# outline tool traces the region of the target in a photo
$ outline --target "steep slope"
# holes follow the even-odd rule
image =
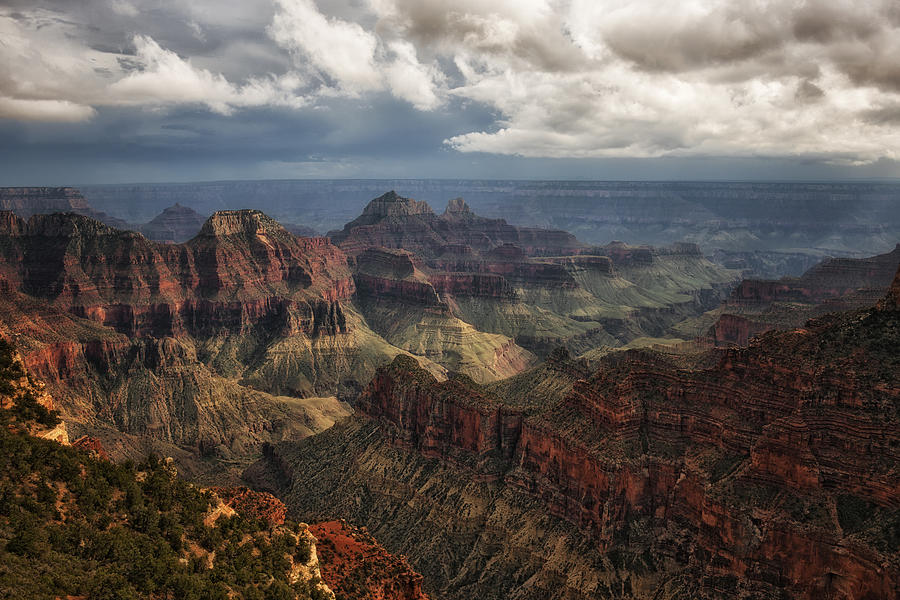
[[[355,259],[356,303],[374,330],[390,343],[415,355],[426,357],[451,371],[462,373],[482,382],[505,378],[534,365],[538,361],[533,354],[517,345],[510,337],[479,330],[457,316],[423,271],[424,267],[417,257],[406,251],[370,248],[359,254]]]
[[[874,308],[825,316],[798,330],[765,334],[748,348],[720,351],[677,364],[655,353],[634,351],[608,356],[590,376],[583,365],[559,354],[537,372],[485,387],[459,376],[441,383],[403,356],[377,374],[357,403],[361,415],[303,442],[278,444],[248,476],[268,468],[295,514],[325,518],[346,517],[368,526],[389,549],[407,554],[426,579],[427,589],[444,598],[773,598],[895,599],[900,588],[900,565],[896,551],[900,519],[900,359],[896,351],[900,338],[900,271],[888,295]],[[313,490],[301,483],[314,473],[321,485]]]
[[[422,576],[412,570],[404,557],[396,557],[386,551],[364,530],[360,530],[340,521],[313,524],[309,529],[319,542],[318,548],[322,563],[322,578],[338,597],[344,600],[429,600],[422,590]]]

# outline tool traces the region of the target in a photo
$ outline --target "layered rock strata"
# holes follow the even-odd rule
[[[266,465],[282,475],[281,490],[293,510],[321,517],[346,517],[368,526],[392,551],[408,553],[434,593],[443,597],[522,598],[898,598],[900,563],[895,551],[900,520],[900,415],[898,274],[888,295],[874,308],[822,317],[797,330],[766,333],[748,348],[714,352],[679,362],[647,351],[609,355],[590,376],[582,365],[561,356],[535,373],[484,387],[459,376],[440,383],[405,357],[380,370],[357,402],[362,416],[299,444],[282,444],[270,450]],[[298,485],[314,472],[323,486],[316,491]]]

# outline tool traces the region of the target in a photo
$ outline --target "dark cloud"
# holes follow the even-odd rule
[[[648,18],[637,20],[632,17],[617,22],[605,31],[605,39],[613,52],[645,69],[677,72],[743,61],[764,56],[783,47],[785,41],[776,25],[768,20],[765,14],[752,10],[741,12],[741,7],[751,5],[735,4],[694,19],[669,19],[651,15],[642,15]]]
[[[807,79],[805,79],[797,87],[796,95],[799,100],[807,102],[812,102],[824,97],[825,93],[822,89]]]
[[[540,157],[568,173],[583,173],[620,159],[678,159],[690,172],[707,173],[699,157],[726,156],[755,173],[741,157],[762,156],[778,161],[869,163],[891,173],[898,155],[896,107],[900,102],[900,4],[894,0],[775,2],[768,3],[574,0],[563,3],[539,0],[249,0],[242,2],[160,0],[0,0],[0,131],[4,136],[0,175],[15,177],[27,160],[44,161],[49,173],[111,173],[98,164],[155,177],[170,163],[183,179],[191,169],[221,177],[223,171],[265,175],[297,169],[377,177],[379,168],[410,177],[412,167],[430,170],[431,176],[494,165],[528,176]]]
[[[859,115],[863,120],[870,123],[878,125],[895,127],[900,125],[900,101],[895,103],[864,111]]]
[[[453,0],[395,0],[395,13],[381,21],[379,30],[386,33],[397,30],[404,36],[415,41],[417,46],[435,51],[462,46],[485,56],[502,56],[511,55],[523,63],[542,71],[576,71],[585,67],[589,61],[565,34],[559,15],[548,12],[537,12],[527,3],[457,1]]]

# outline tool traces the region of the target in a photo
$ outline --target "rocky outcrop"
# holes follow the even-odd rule
[[[715,345],[720,347],[737,346],[746,346],[752,338],[771,329],[768,324],[758,322],[739,315],[725,313],[721,315],[709,333]]]
[[[900,310],[900,270],[898,270],[890,287],[886,296],[877,303],[876,307],[882,311],[893,311]]]
[[[390,298],[400,301],[428,307],[443,305],[434,287],[420,270],[421,264],[415,256],[406,251],[377,248],[368,248],[355,258],[355,280],[359,296],[381,299]]]
[[[441,254],[443,247],[450,245],[466,245],[482,253],[502,244],[516,244],[530,254],[545,255],[571,254],[582,250],[582,245],[570,234],[557,230],[514,227],[500,219],[488,219],[475,215],[460,197],[451,201],[443,215],[436,215],[426,202],[402,197],[391,191],[371,201],[358,218],[346,224],[343,229],[328,234],[333,241],[350,254],[355,254],[369,247],[401,248],[427,259]]]
[[[136,233],[119,231],[78,215],[36,215],[26,222],[7,212],[0,219],[0,332],[17,341],[29,369],[48,384],[66,420],[78,433],[102,438],[114,459],[143,456],[149,449],[181,457],[194,472],[194,460],[226,459],[254,453],[262,443],[319,432],[350,411],[336,396],[358,387],[355,377],[366,381],[379,365],[401,352],[370,331],[349,302],[355,288],[346,257],[324,238],[295,238],[259,212],[245,211],[212,216],[201,235],[184,244],[157,244]],[[118,432],[124,443],[112,441],[110,431]]]
[[[231,488],[214,487],[210,489],[224,504],[245,517],[251,519],[265,521],[271,528],[284,525],[287,512],[286,506],[277,498],[271,494],[252,490],[243,487]]]
[[[445,217],[460,219],[465,219],[474,215],[468,205],[463,198],[457,197],[449,201],[444,213]]]
[[[643,351],[608,356],[591,377],[573,380],[563,358],[534,377],[519,376],[508,385],[479,386],[459,377],[440,383],[406,358],[380,370],[358,401],[357,408],[370,421],[351,422],[296,447],[285,443],[275,448],[282,474],[301,481],[315,472],[328,491],[286,488],[291,507],[316,515],[351,518],[372,528],[391,550],[406,552],[441,597],[635,597],[897,599],[900,565],[894,551],[900,508],[898,400],[899,394],[897,283],[877,308],[824,317],[799,330],[766,333],[748,348],[713,352],[684,363]],[[442,571],[428,565],[433,561],[447,566]],[[528,540],[545,542],[535,549]]]
[[[0,235],[4,242],[3,270],[11,286],[82,318],[93,320],[132,336],[211,335],[221,331],[241,332],[263,324],[267,330],[294,330],[313,335],[346,331],[346,323],[340,303],[353,293],[353,284],[345,256],[324,238],[295,238],[272,220],[255,211],[231,211],[212,215],[196,238],[182,245],[152,243],[139,234],[112,229],[88,218],[72,215],[34,215],[26,224],[7,217]]]
[[[331,521],[311,525],[310,530],[317,540],[317,550],[320,557],[322,577],[325,583],[340,597],[349,600],[429,600],[422,589],[423,577],[410,567],[405,557],[391,555],[364,529],[355,528],[342,521]]]
[[[99,439],[88,436],[82,436],[71,443],[72,446],[79,449],[87,452],[92,456],[100,460],[111,460],[102,443]]]

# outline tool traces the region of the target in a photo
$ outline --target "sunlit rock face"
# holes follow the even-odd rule
[[[308,435],[324,429],[350,411],[334,396],[370,378],[376,366],[400,353],[369,330],[350,304],[355,287],[345,254],[324,238],[297,238],[259,211],[230,211],[213,214],[194,238],[183,244],[159,244],[137,233],[114,229],[84,216],[71,214],[33,215],[27,222],[7,211],[0,219],[3,331],[18,341],[28,368],[47,382],[67,420],[82,432],[122,432],[122,439],[104,438],[112,455],[141,454],[144,443],[163,444],[157,450],[184,456],[185,449],[197,456],[222,457],[247,455],[263,442]]]

